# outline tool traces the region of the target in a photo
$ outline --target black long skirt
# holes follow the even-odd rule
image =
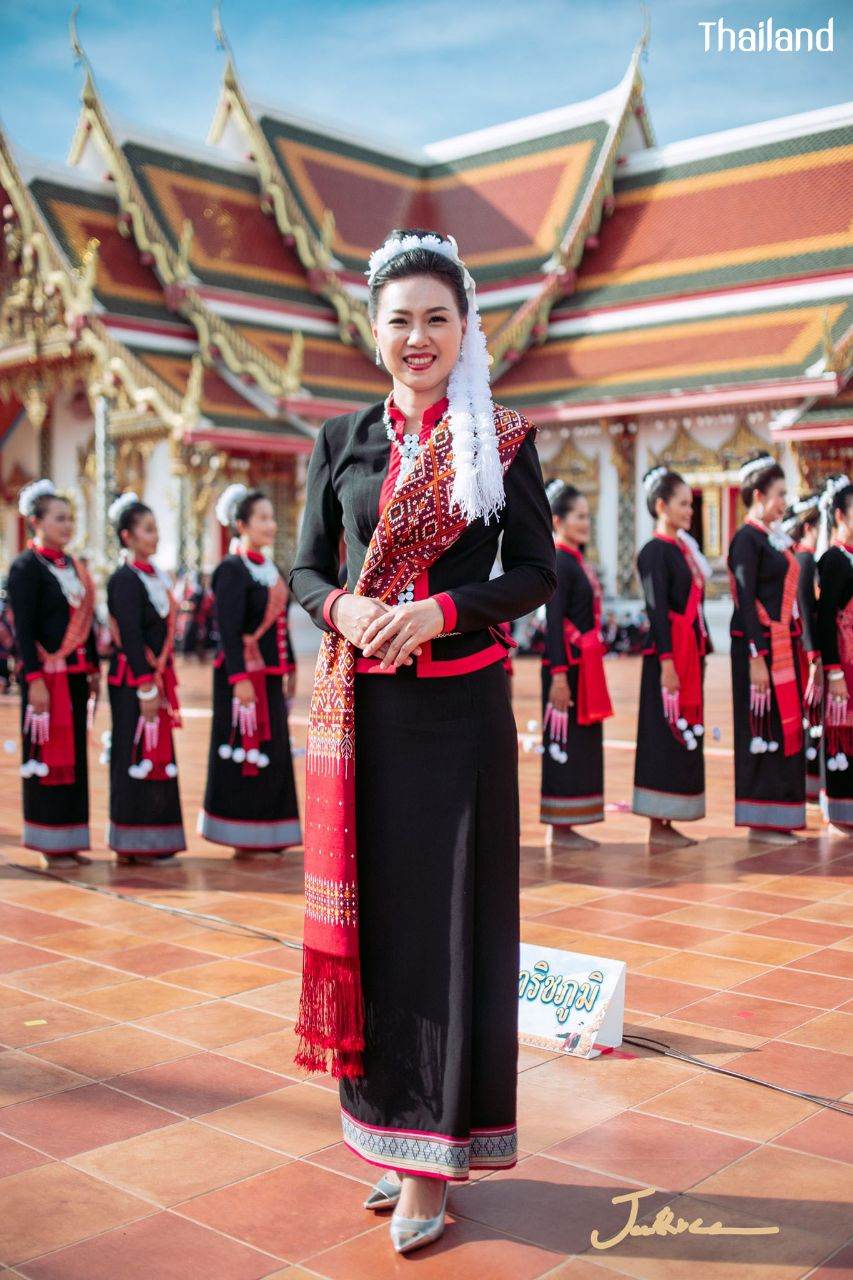
[[[112,715],[112,735],[110,753],[110,816],[108,832],[108,847],[122,856],[158,858],[170,856],[186,848],[180,800],[178,779],[135,779],[127,773],[133,757],[133,741],[140,712],[136,691],[125,685],[109,685],[109,696]]]
[[[810,744],[816,751],[816,758],[806,761],[806,800],[813,803],[819,803],[821,791],[823,786],[823,774],[822,770],[823,754],[821,740],[810,739]]]
[[[632,805],[632,812],[651,818],[686,821],[704,818],[706,811],[704,753],[704,735],[696,738],[697,746],[692,751],[674,734],[664,715],[661,691],[661,663],[656,653],[643,655]]]
[[[780,744],[776,752],[750,753],[750,680],[748,642],[742,637],[731,637],[731,656],[734,728],[735,778],[735,825],[789,831],[806,826],[806,795],[805,742],[798,752],[790,756],[783,754],[781,722],[775,697],[771,697],[771,708],[769,737]],[[801,698],[802,688],[799,663],[795,654],[795,671]],[[795,647],[800,642],[794,638]]]
[[[23,779],[23,845],[47,856],[59,856],[90,849],[87,744],[87,718],[88,680],[86,674],[68,674],[68,682],[73,714],[75,753],[75,779],[73,783],[58,785],[46,785],[36,777]],[[28,700],[29,684],[22,682],[21,721],[22,726]]]
[[[577,699],[580,667],[575,666],[568,669],[567,677],[573,705],[569,710],[569,725],[566,743],[555,742],[547,728],[543,729],[543,747],[541,779],[540,820],[544,824],[573,826],[604,821],[603,724],[581,725],[577,723]],[[543,721],[551,684],[550,667],[542,666],[542,707]],[[563,752],[567,756],[563,761],[558,754]]]
[[[213,714],[204,805],[199,815],[198,830],[209,841],[239,849],[262,851],[277,850],[299,844],[302,838],[286,708],[280,676],[266,676],[266,685],[272,739],[261,747],[271,762],[254,776],[243,776],[242,764],[219,756],[218,747],[230,739],[233,687],[229,684],[224,666],[213,669]]]
[[[823,813],[829,823],[844,825],[853,825],[853,759],[849,759],[846,769],[830,769],[827,764],[825,771],[825,787],[823,799]]]
[[[519,958],[519,815],[516,729],[504,667],[497,662],[473,673],[445,678],[417,678],[414,668],[400,668],[395,675],[356,675],[356,797],[361,969],[365,1003],[365,1076],[340,1081],[343,1135],[348,1146],[373,1165],[450,1180],[466,1180],[471,1168],[507,1168],[516,1162],[517,997]]]

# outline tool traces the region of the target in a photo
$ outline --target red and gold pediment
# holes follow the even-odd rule
[[[369,255],[394,226],[428,226],[456,234],[467,264],[482,279],[510,278],[537,268],[547,259],[585,192],[607,130],[601,121],[524,145],[510,147],[448,163],[409,164],[389,156],[336,144],[334,139],[292,130],[281,122],[266,119],[261,122],[280,165],[314,227],[320,230],[326,209],[333,212],[336,226],[331,251],[350,269],[363,270]]]

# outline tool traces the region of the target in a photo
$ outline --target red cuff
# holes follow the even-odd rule
[[[246,671],[235,675],[228,676],[228,683],[233,685],[240,681],[250,679]]]
[[[324,620],[330,629],[335,631],[339,634],[341,634],[338,629],[333,623],[331,617],[331,608],[335,601],[341,596],[347,594],[346,590],[342,588],[332,589],[325,599],[323,606],[323,616]]]
[[[819,660],[821,655],[819,650],[808,650],[806,653],[807,659],[811,662]]]
[[[439,604],[444,620],[444,632],[451,631],[455,628],[457,620],[457,611],[455,603],[449,593],[439,593],[432,597]]]
[[[832,671],[843,670],[843,669],[840,663],[832,663],[824,666],[824,674],[828,673]]]
[[[550,668],[552,676],[553,675],[561,673],[566,673],[568,670],[568,666],[553,666]]]
[[[673,659],[673,654],[670,650],[669,652],[661,653],[658,656],[661,661],[665,659]]]
[[[34,681],[34,680],[43,678],[44,674],[42,670],[40,669],[33,672],[27,673],[26,680],[28,683]]]

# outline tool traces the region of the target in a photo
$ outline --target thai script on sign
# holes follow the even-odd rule
[[[592,1011],[601,993],[601,984],[604,980],[604,974],[597,969],[590,972],[585,980],[574,977],[568,977],[550,972],[550,963],[546,960],[539,960],[529,970],[521,969],[519,975],[519,998],[538,1002],[544,1005],[553,1005],[557,1021],[562,1024],[568,1020],[573,1009]]]

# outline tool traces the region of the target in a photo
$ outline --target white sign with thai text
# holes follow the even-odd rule
[[[626,965],[621,961],[522,943],[520,949],[519,994],[519,1039],[522,1044],[586,1058],[597,1057],[603,1048],[615,1048],[622,1042]]]

